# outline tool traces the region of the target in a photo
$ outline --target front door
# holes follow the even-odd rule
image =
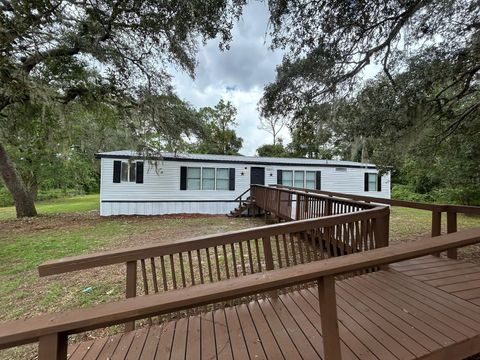
[[[258,185],[264,185],[265,183],[265,168],[263,167],[251,167],[251,171],[250,182],[251,185],[255,184]]]

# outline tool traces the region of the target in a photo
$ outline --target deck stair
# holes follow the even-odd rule
[[[245,201],[242,201],[235,209],[231,210],[229,214],[226,215],[229,217],[240,217],[246,213],[249,217],[253,212],[252,211],[255,207],[255,201],[249,198]]]

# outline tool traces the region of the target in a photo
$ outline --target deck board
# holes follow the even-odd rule
[[[480,349],[480,321],[480,266],[450,259],[429,256],[391,265],[389,270],[362,275],[336,282],[336,289],[342,359],[376,359],[409,360],[419,358],[454,358],[451,354],[469,354]],[[279,295],[176,320],[127,333],[69,346],[70,360],[106,359],[223,359],[322,359],[324,353],[317,287],[312,287]]]

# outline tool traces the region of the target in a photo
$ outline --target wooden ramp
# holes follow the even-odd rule
[[[390,270],[353,277],[336,283],[336,291],[342,359],[443,359],[467,357],[477,351],[480,345],[480,266],[459,261],[429,256],[390,265]],[[226,308],[102,339],[73,345],[69,349],[69,360],[90,359],[323,359],[323,345],[317,288],[311,287],[275,297]]]

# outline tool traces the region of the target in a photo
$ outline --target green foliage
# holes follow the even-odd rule
[[[331,100],[334,95],[353,96],[363,87],[365,74],[370,64],[374,63],[382,67],[383,73],[393,84],[396,75],[404,70],[410,59],[429,63],[429,53],[436,52],[449,62],[456,71],[442,73],[440,77],[430,76],[430,87],[435,88],[444,95],[428,105],[433,110],[448,113],[458,100],[468,96],[478,88],[474,79],[479,70],[480,60],[479,52],[478,19],[480,8],[478,1],[472,0],[408,1],[383,0],[359,1],[324,0],[314,2],[294,1],[269,1],[272,28],[273,47],[285,49],[285,53],[282,64],[278,67],[276,81],[267,86],[262,102],[264,116],[279,115],[292,116],[303,108]],[[448,92],[458,85],[454,97],[448,96]],[[423,98],[425,94],[418,88],[415,97]]]
[[[258,156],[265,157],[287,157],[291,156],[291,155],[283,145],[282,142],[277,142],[277,144],[265,144],[261,146],[256,149]]]
[[[90,101],[85,103],[76,101],[62,106],[54,103],[47,105],[33,104],[29,102],[21,105],[14,105],[5,110],[7,117],[0,117],[0,141],[5,144],[12,161],[16,164],[16,168],[29,192],[38,199],[37,193],[55,189],[73,189],[79,193],[98,192],[99,174],[99,166],[94,157],[94,153],[103,147],[109,148],[126,147],[130,144],[128,129],[116,129],[119,119],[118,110],[104,103],[96,103],[94,107]]]
[[[432,188],[429,192],[421,193],[417,192],[415,188],[411,185],[393,184],[391,195],[393,199],[407,200],[410,201],[434,203],[451,204],[459,204],[480,206],[480,193],[477,187],[446,188],[444,187]]]
[[[237,111],[233,105],[228,100],[226,103],[223,99],[213,108],[208,107],[200,109],[199,115],[204,124],[204,128],[197,141],[187,148],[192,152],[199,153],[214,154],[237,155],[243,144],[243,139],[237,136],[233,127],[237,125],[235,118]]]
[[[233,24],[240,15],[244,2],[160,2],[152,0],[140,1],[50,1],[5,0],[0,4],[0,122],[0,174],[15,198],[18,216],[36,216],[33,199],[40,186],[68,188],[74,182],[88,190],[94,189],[98,172],[89,161],[94,151],[119,149],[124,143],[118,142],[110,147],[110,141],[118,140],[116,129],[130,130],[135,144],[148,149],[145,143],[154,138],[153,132],[170,144],[179,140],[180,135],[198,128],[198,122],[185,115],[187,106],[173,95],[168,68],[172,65],[186,71],[193,77],[198,42],[221,37],[220,48],[228,47]],[[102,119],[92,115],[99,111],[115,113],[116,121],[108,132],[95,133],[107,126]],[[81,122],[68,116],[76,112],[82,113]],[[104,135],[107,141],[97,143]],[[45,179],[51,180],[52,184],[44,184]]]
[[[334,148],[341,150],[335,156],[356,161],[370,161],[382,167],[393,166],[393,180],[406,186],[399,195],[438,201],[477,203],[480,192],[480,152],[478,139],[480,135],[480,39],[477,20],[480,15],[480,2],[471,0],[411,1],[385,1],[375,0],[367,2],[325,1],[307,3],[295,1],[270,1],[273,46],[285,49],[285,53],[282,63],[277,69],[276,80],[266,87],[261,103],[262,115],[266,117],[282,116],[289,119],[293,139],[291,147],[301,156],[316,155],[319,143],[325,150],[325,144],[335,143]],[[373,79],[366,81],[367,67],[373,63],[383,70]],[[326,141],[317,133],[318,129],[325,130]]]
[[[129,127],[140,136],[138,137],[135,145],[138,150],[151,154],[160,150],[173,152],[185,150],[187,143],[185,139],[194,136],[200,136],[204,131],[202,119],[197,110],[174,94],[170,93],[161,95],[152,95],[147,91],[143,91],[142,99],[138,106],[132,111]]]

